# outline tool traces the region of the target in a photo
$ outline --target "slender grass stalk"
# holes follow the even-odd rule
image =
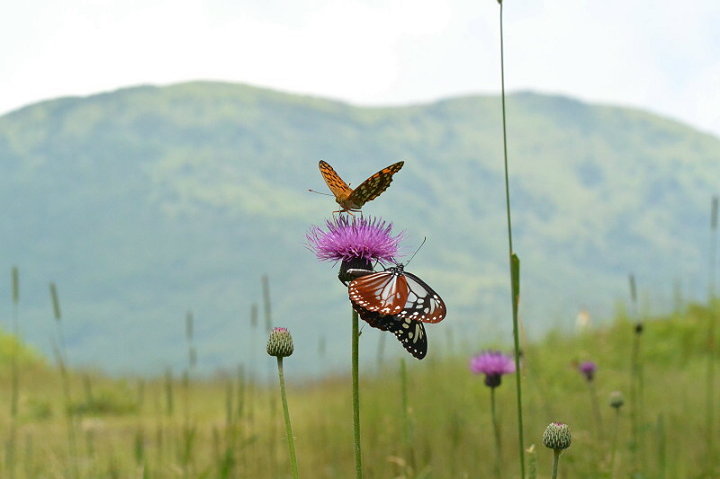
[[[13,336],[11,356],[11,389],[9,438],[7,450],[7,468],[10,479],[15,478],[16,466],[17,440],[18,404],[20,385],[19,357],[20,335],[18,315],[19,295],[19,271],[17,267],[13,266],[11,271],[12,285],[12,328]]]
[[[271,301],[270,294],[269,279],[267,275],[262,275],[262,289],[264,312],[264,317],[265,323],[266,333],[269,333],[272,329],[272,324]]]
[[[402,408],[401,415],[403,427],[403,438],[405,453],[409,464],[413,472],[416,470],[415,457],[413,446],[413,428],[410,416],[410,408],[408,398],[408,382],[406,362],[404,356],[400,361],[400,374],[401,396],[401,406]]]
[[[517,419],[518,429],[518,446],[521,474],[521,479],[525,479],[524,434],[522,407],[522,375],[520,371],[520,347],[518,317],[519,283],[520,262],[518,256],[514,253],[512,237],[512,227],[508,159],[505,88],[504,61],[503,9],[502,0],[498,0],[499,5],[501,80],[502,117],[503,139],[504,173],[506,208],[510,275],[513,331],[515,364],[517,373],[516,380]]]
[[[144,430],[140,427],[138,427],[135,432],[133,440],[133,453],[136,465],[141,466],[145,464],[146,454],[146,443]]]
[[[182,375],[182,384],[184,400],[183,423],[183,445],[181,458],[183,469],[183,478],[188,479],[191,477],[192,462],[194,455],[194,448],[196,432],[196,428],[191,421],[191,403],[190,370],[185,370]]]
[[[243,379],[240,383],[243,388],[243,398],[247,399],[241,402],[245,409],[247,414],[248,424],[253,427],[255,423],[255,404],[254,400],[256,391],[252,380],[257,371],[253,371],[249,366],[247,371],[242,365],[242,373]],[[251,333],[250,336],[250,365],[254,365],[258,364],[256,354],[256,343],[260,343],[258,332],[259,314],[258,305],[254,303],[251,305],[250,316]],[[242,417],[242,413],[239,413],[239,417]]]
[[[165,405],[165,412],[168,417],[172,417],[174,410],[174,382],[171,368],[168,367],[165,372],[164,379]]]
[[[23,460],[25,477],[30,478],[37,477],[36,470],[35,453],[35,449],[34,440],[32,435],[28,434],[25,439],[25,450]]]
[[[197,358],[195,349],[193,345],[194,327],[194,320],[192,311],[186,312],[185,324],[186,340],[188,353],[186,370],[183,376],[184,402],[184,426],[186,431],[190,430],[191,424],[192,396],[192,373],[195,367]]]
[[[145,404],[145,380],[141,378],[137,380],[136,391],[136,398],[137,410],[139,416],[142,412]]]
[[[186,337],[188,352],[188,371],[189,371],[195,368],[197,361],[197,353],[193,343],[194,337],[194,316],[192,311],[188,311],[186,314]]]
[[[69,375],[66,363],[67,354],[66,350],[64,334],[62,326],[62,315],[57,288],[54,282],[50,282],[49,286],[54,318],[57,325],[58,341],[55,350],[57,360],[60,371],[67,423],[68,443],[70,455],[70,465],[71,477],[75,478],[79,477],[78,460],[78,452],[76,434],[76,426],[75,415],[72,406],[72,400]]]
[[[278,372],[280,385],[283,410],[290,458],[292,474],[294,479],[298,479],[299,477],[298,466],[295,447],[294,439],[287,400],[283,366],[283,358],[279,356],[275,359],[277,359]]]
[[[537,454],[534,443],[526,450],[528,456],[528,479],[536,479],[537,475]]]
[[[657,418],[656,427],[657,455],[658,476],[655,476],[659,479],[665,479],[667,470],[667,446],[664,417],[662,413],[660,413]]]
[[[718,196],[713,196],[711,206],[710,238],[709,259],[708,294],[708,308],[709,312],[707,337],[708,347],[706,377],[706,415],[705,422],[707,428],[706,433],[708,475],[712,476],[716,459],[715,448],[715,432],[717,428],[715,421],[715,404],[717,400],[715,396],[715,364],[717,360],[716,343],[716,323],[715,298],[715,280],[717,256],[718,230]]]
[[[500,479],[502,476],[502,447],[499,421],[497,416],[496,401],[496,387],[490,387],[490,392],[491,412],[494,436],[496,451],[494,465],[495,478]]]
[[[644,327],[639,317],[639,313],[637,303],[637,288],[634,274],[629,274],[629,280],[630,294],[632,307],[631,314],[635,321],[634,331],[631,352],[630,377],[630,398],[629,402],[631,423],[631,450],[633,454],[633,467],[636,473],[640,469],[642,441],[640,430],[643,388],[641,354],[641,338]]]
[[[603,443],[604,439],[603,422],[596,389],[593,381],[586,381],[587,383],[595,422],[596,433],[599,440]]]
[[[363,479],[360,426],[359,381],[359,335],[358,314],[353,308],[352,315],[352,393],[353,417],[353,433],[354,447],[355,469],[357,479]]]

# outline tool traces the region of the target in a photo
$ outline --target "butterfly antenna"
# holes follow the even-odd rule
[[[334,196],[331,194],[326,193],[322,192],[319,192],[315,190],[311,189],[308,189],[308,192],[312,192],[318,194],[329,196]]]
[[[425,236],[422,242],[415,251],[410,258],[405,264],[406,267],[412,260],[422,247],[425,243],[427,239]]]

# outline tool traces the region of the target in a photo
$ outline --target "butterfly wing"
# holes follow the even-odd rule
[[[367,202],[374,199],[387,189],[392,181],[392,176],[401,169],[405,162],[401,161],[385,168],[372,175],[351,192],[348,199],[359,208]],[[328,181],[326,177],[326,182]]]
[[[329,164],[323,161],[319,161],[319,168],[324,180],[331,191],[338,201],[345,200],[350,196],[353,191]]]
[[[394,315],[402,312],[407,302],[409,292],[406,277],[396,268],[391,268],[387,270],[365,275],[350,282],[348,288],[349,297],[353,305],[370,311],[377,312],[382,315]]]
[[[396,316],[389,315],[384,315],[355,306],[354,306],[360,317],[372,327],[385,331],[392,332],[401,343],[406,350],[417,359],[423,359],[427,353],[427,338],[424,326],[422,322],[409,318],[400,318]]]
[[[407,283],[408,294],[406,302],[401,312],[396,314],[400,318],[406,318],[431,323],[436,323],[442,321],[445,317],[447,312],[445,303],[439,295],[426,283],[414,274],[407,272],[403,272]]]

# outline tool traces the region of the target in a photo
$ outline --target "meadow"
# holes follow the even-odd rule
[[[436,135],[423,134],[424,123],[418,121],[417,110],[357,110],[355,122],[339,121],[339,115],[324,116],[329,111],[347,111],[347,106],[308,99],[287,101],[276,95],[241,88],[241,99],[261,94],[270,100],[266,111],[274,121],[290,122],[292,135],[279,142],[281,128],[260,119],[256,112],[227,101],[230,93],[237,94],[236,88],[190,84],[168,93],[173,96],[187,89],[211,92],[213,101],[200,109],[192,103],[170,101],[173,122],[171,146],[165,157],[157,152],[157,145],[131,142],[103,119],[117,116],[86,109],[85,101],[70,101],[81,106],[68,118],[65,103],[50,104],[50,108],[58,109],[57,120],[64,125],[69,118],[83,127],[79,130],[69,129],[74,143],[92,164],[101,158],[114,168],[126,167],[126,159],[146,155],[161,160],[149,176],[144,174],[130,196],[135,201],[124,215],[119,207],[107,231],[139,266],[134,273],[111,246],[94,235],[104,230],[91,221],[79,228],[70,228],[78,257],[88,258],[93,268],[125,286],[122,277],[97,266],[85,249],[74,242],[76,237],[87,237],[93,245],[103,245],[106,262],[111,267],[121,265],[130,277],[152,280],[147,259],[162,261],[162,257],[145,250],[145,239],[154,237],[142,228],[138,230],[146,256],[137,255],[125,229],[115,219],[125,219],[135,229],[141,216],[149,226],[176,219],[198,231],[213,223],[208,213],[219,212],[226,215],[225,203],[251,216],[248,221],[222,219],[225,224],[251,226],[248,230],[220,237],[232,248],[226,254],[212,246],[212,260],[224,274],[192,275],[192,268],[177,266],[200,287],[187,283],[188,290],[200,289],[218,294],[224,300],[243,288],[229,287],[228,278],[252,275],[237,275],[238,271],[258,271],[256,261],[267,262],[267,245],[272,245],[273,251],[283,251],[281,235],[273,235],[270,243],[255,234],[273,233],[276,229],[260,227],[263,208],[270,208],[274,220],[278,205],[294,205],[286,211],[294,228],[307,228],[301,217],[314,217],[298,196],[298,178],[288,169],[277,175],[277,155],[257,141],[235,143],[250,123],[260,130],[260,138],[271,144],[283,143],[289,164],[305,172],[308,158],[328,154],[345,135],[360,145],[348,158],[378,158],[374,146],[396,137],[397,127],[386,128],[383,115],[404,116],[409,124],[402,149],[385,146],[384,156],[414,152],[443,173],[434,175],[414,164],[418,180],[407,189],[413,193],[394,203],[394,211],[415,211],[419,220],[411,224],[439,233],[433,237],[437,244],[453,245],[442,252],[451,254],[427,261],[458,273],[462,264],[469,278],[454,281],[471,302],[459,307],[457,317],[466,325],[478,315],[475,299],[489,287],[506,294],[506,287],[496,280],[503,268],[484,273],[494,281],[479,279],[477,265],[485,262],[475,256],[478,250],[492,256],[482,243],[488,230],[505,233],[503,215],[497,214],[493,223],[474,221],[487,213],[470,207],[474,201],[463,196],[450,208],[437,208],[438,199],[457,197],[461,191],[482,191],[485,197],[499,198],[500,182],[499,163],[478,172],[491,187],[483,188],[469,174],[471,159],[499,157],[500,126],[502,126],[505,202],[513,329],[513,344],[489,344],[476,327],[458,342],[432,328],[429,355],[420,362],[405,354],[401,359],[363,358],[358,376],[358,341],[364,340],[358,329],[358,315],[370,325],[394,333],[408,352],[419,359],[425,355],[425,345],[417,342],[423,322],[436,323],[446,318],[445,302],[428,286],[408,272],[403,278],[404,287],[386,286],[402,274],[402,266],[383,271],[371,271],[376,264],[398,264],[400,234],[393,238],[385,221],[337,215],[325,224],[330,231],[332,221],[336,228],[323,239],[317,228],[306,234],[308,245],[318,259],[340,261],[354,311],[346,330],[352,333],[352,351],[346,352],[353,371],[316,380],[288,377],[289,414],[295,432],[287,435],[288,415],[283,403],[285,389],[266,379],[276,360],[269,356],[251,358],[232,372],[219,372],[211,376],[198,370],[191,314],[186,321],[186,350],[144,314],[132,329],[117,322],[118,334],[130,332],[148,342],[134,341],[139,362],[146,360],[144,348],[159,347],[161,342],[187,356],[187,363],[180,373],[169,369],[164,375],[149,378],[109,376],[99,372],[69,368],[60,306],[55,285],[50,283],[56,329],[53,358],[43,358],[23,345],[19,338],[19,282],[17,269],[13,269],[13,315],[8,332],[0,338],[0,404],[5,406],[0,413],[0,429],[5,446],[0,458],[0,477],[14,479],[55,478],[83,479],[100,478],[261,478],[278,479],[290,477],[380,479],[558,478],[609,478],[656,479],[685,478],[710,479],[720,477],[720,461],[717,454],[718,425],[716,379],[718,331],[715,324],[720,303],[714,296],[715,287],[718,199],[714,196],[711,225],[712,239],[710,260],[705,262],[697,251],[697,264],[710,267],[709,304],[677,303],[673,313],[652,318],[639,312],[634,279],[631,275],[631,300],[629,308],[619,307],[613,318],[596,325],[582,324],[576,329],[553,329],[537,339],[528,340],[522,327],[520,297],[520,261],[513,247],[508,151],[533,162],[518,172],[519,184],[546,185],[550,194],[527,194],[533,190],[519,188],[514,192],[519,197],[521,225],[536,214],[534,223],[547,233],[549,242],[523,258],[543,257],[541,262],[528,260],[530,274],[522,277],[531,295],[547,296],[547,302],[553,302],[561,291],[564,301],[580,304],[578,284],[593,296],[614,296],[597,282],[597,276],[575,259],[598,261],[608,280],[615,281],[617,270],[646,257],[670,257],[680,263],[672,268],[684,269],[677,240],[693,228],[675,227],[663,217],[638,226],[638,232],[629,227],[628,208],[620,205],[603,215],[598,207],[631,191],[644,221],[650,203],[655,211],[665,211],[661,200],[679,210],[684,222],[690,210],[699,215],[698,203],[707,199],[698,184],[715,190],[709,170],[696,160],[691,170],[701,181],[677,181],[675,164],[685,161],[679,149],[665,148],[669,161],[662,161],[655,148],[658,137],[671,144],[665,129],[677,127],[667,122],[645,129],[646,123],[636,112],[622,113],[619,128],[631,138],[641,139],[647,161],[644,167],[658,172],[664,162],[670,181],[653,181],[646,175],[618,175],[629,164],[643,164],[634,153],[629,152],[624,137],[602,131],[600,119],[613,111],[601,109],[598,117],[582,105],[555,98],[553,109],[560,116],[524,115],[526,127],[537,121],[541,128],[528,128],[543,139],[538,143],[529,135],[515,134],[508,148],[502,31],[502,1],[499,1],[502,117],[478,115],[464,100],[427,105]],[[320,162],[320,171],[343,212],[359,212],[364,203],[373,199],[388,188],[393,174],[398,172],[403,163],[394,161],[352,190],[327,163]],[[301,300],[284,297],[287,310],[277,318],[298,316],[293,326],[304,324],[302,315],[296,315],[296,304],[313,304],[312,310],[334,318],[308,295],[308,289],[327,299],[325,292],[296,261],[281,261],[278,256],[272,258],[282,279],[289,270],[303,271],[299,281],[292,284],[315,284],[310,288],[280,288],[281,292],[302,290]],[[517,372],[494,376],[474,374],[469,366],[474,353],[499,349],[513,353]],[[167,246],[185,238],[188,254],[167,254],[167,258],[191,258],[188,267],[209,261],[206,255],[197,254],[200,243],[194,235],[172,234],[180,231],[171,226],[156,238],[164,254]],[[178,147],[178,139],[188,140],[193,148],[216,143],[211,135],[188,135],[190,124],[197,131],[219,131],[229,135],[218,142],[228,150],[220,155],[204,150],[200,156]],[[91,129],[93,118],[101,118],[113,141],[113,147],[89,149],[75,141],[78,131],[94,139],[100,130]],[[167,123],[157,121],[157,111],[152,111],[150,123],[145,114],[119,109],[132,117],[136,132],[144,142],[153,127],[165,132]],[[700,143],[693,142],[692,155],[716,169],[714,138],[704,137]],[[481,124],[466,123],[461,129],[449,128],[447,109],[460,108]],[[102,104],[139,96],[144,109],[153,89],[142,88],[119,96],[113,95],[92,100]],[[548,138],[550,143],[561,144],[566,154],[545,154],[559,163],[541,162],[536,154]],[[254,182],[257,191],[246,187],[239,181],[249,171],[265,173],[273,182]],[[553,117],[563,135],[568,130],[583,140],[568,142],[548,132],[548,119]],[[597,239],[578,217],[606,227],[608,242]],[[272,326],[268,280],[263,278],[263,296],[267,331]],[[202,174],[190,182],[179,181],[181,195],[177,195],[169,178],[196,171]],[[107,284],[86,297],[98,301],[98,294],[110,294],[116,306],[123,303],[114,296],[120,289]],[[596,189],[608,178],[632,181],[632,189],[620,183],[606,194]],[[668,241],[661,241],[671,254],[650,256],[650,243],[666,234]],[[557,181],[565,175],[578,198],[587,195],[587,201],[575,201],[556,192],[568,193]],[[250,337],[233,337],[226,321],[221,328],[223,338],[235,347],[236,342],[246,345]],[[168,303],[136,283],[143,305],[151,297],[155,304]],[[520,244],[540,245],[541,236],[525,232],[517,235]],[[553,272],[552,266],[563,258],[580,274],[571,275],[561,268]],[[665,276],[657,261],[644,261],[653,278]],[[106,330],[93,341],[101,340],[115,348],[118,336]],[[205,119],[208,111],[222,116],[222,128],[213,128]],[[93,188],[86,198],[93,198],[102,188],[88,176],[78,175]],[[41,179],[59,187],[63,196],[67,189],[54,175],[42,175]],[[606,165],[613,155],[622,168],[608,168],[607,175],[593,163]],[[312,152],[301,156],[287,138],[309,146]],[[469,245],[467,257],[455,256],[460,237]],[[378,142],[368,141],[368,124],[374,128],[381,124]],[[648,194],[638,196],[635,183],[639,176],[650,189]],[[39,151],[54,158],[53,142],[41,142]],[[448,181],[447,165],[457,167],[461,181]],[[299,329],[297,348],[308,348],[307,332]],[[133,175],[109,175],[102,165],[96,171],[116,184],[115,177],[129,178]],[[538,99],[532,95],[520,95],[519,105],[534,105]],[[609,140],[608,146],[585,150],[605,134]],[[289,243],[296,249],[299,235],[284,227]],[[427,155],[422,141],[429,141],[442,155]],[[120,145],[132,144],[138,150],[127,153],[115,148],[115,137]],[[287,340],[281,349],[286,364],[293,360]],[[697,200],[695,204],[688,202],[680,187],[687,186]],[[582,240],[590,238],[603,249],[591,252]],[[238,156],[248,159],[234,174],[228,174],[227,165],[241,165]],[[155,181],[171,188],[157,196],[157,188],[148,187]],[[250,262],[234,254],[238,244],[243,245]],[[322,115],[297,114],[309,106],[322,111]],[[180,283],[173,282],[166,293],[182,294]],[[15,235],[31,257],[39,249],[25,246],[25,239]],[[34,138],[22,137],[12,144],[34,144]],[[37,146],[12,149],[13,159],[21,157],[15,150],[33,151]],[[9,119],[9,132],[26,131]],[[148,206],[153,204],[162,208],[163,215],[154,215]],[[149,200],[133,194],[137,191],[153,192]],[[458,214],[450,222],[446,212],[465,213],[467,222]],[[307,118],[322,119],[318,126],[308,126]],[[572,169],[567,158],[585,162]],[[330,134],[329,127],[339,127],[344,135]],[[426,208],[415,200],[420,195],[431,207]],[[27,236],[46,239],[54,236],[40,233]],[[94,324],[112,324],[91,315]],[[36,131],[36,117],[17,118],[31,122]],[[502,241],[490,240],[496,253]],[[69,171],[64,161],[58,161],[59,170]],[[33,155],[33,162],[17,162],[23,167],[37,164]],[[242,115],[227,123],[224,115]],[[446,232],[456,233],[446,241],[440,236]],[[105,155],[114,150],[121,162]],[[188,211],[179,198],[190,198]],[[566,148],[579,148],[580,154],[570,154]],[[27,181],[25,172],[20,169],[17,178]],[[66,149],[69,161],[78,156]],[[481,142],[476,135],[481,130],[486,137]],[[442,179],[432,184],[422,177]],[[259,199],[276,198],[277,205]],[[78,164],[79,171],[86,173],[85,163]],[[317,359],[323,361],[324,342]],[[553,198],[559,208],[548,202],[543,198]],[[93,234],[78,235],[84,227]],[[220,169],[207,168],[215,160]],[[691,221],[697,235],[699,222]],[[457,155],[458,145],[468,149]],[[278,194],[282,185],[290,193]],[[402,200],[412,204],[412,208],[404,208]],[[99,209],[101,218],[107,217],[105,209]],[[332,251],[323,256],[323,245]],[[198,209],[206,201],[210,209]],[[527,322],[528,331],[538,325]],[[307,142],[320,136],[320,143]],[[257,242],[259,250],[247,247]],[[279,175],[286,184],[277,185]],[[544,326],[554,318],[543,318]],[[453,158],[449,163],[436,158]],[[541,181],[540,169],[548,181]],[[391,276],[378,282],[377,276]],[[218,93],[225,99],[216,102]],[[576,215],[567,213],[577,207]],[[486,205],[488,212],[497,207]],[[565,431],[571,430],[572,442]],[[191,163],[198,156],[201,163]],[[249,168],[253,161],[259,168]],[[347,128],[351,123],[360,129]],[[332,326],[344,323],[338,319]],[[224,303],[210,300],[208,304]]]
[[[113,378],[81,370],[64,371],[16,343],[7,333],[2,340],[2,376],[0,396],[4,409],[0,418],[5,447],[0,469],[6,478],[291,478],[277,384],[252,382],[253,370],[275,364],[269,355],[233,374],[194,378],[191,360],[183,374],[152,379]],[[548,423],[559,420],[570,425],[573,445],[561,455],[560,478],[719,478],[720,460],[709,452],[707,432],[718,433],[716,418],[708,429],[706,395],[708,355],[712,347],[708,329],[720,303],[712,305],[686,305],[671,315],[643,319],[642,334],[636,333],[637,320],[620,311],[612,322],[578,331],[552,331],[540,340],[523,344],[522,369],[528,477],[550,477],[551,451],[542,446],[541,436]],[[430,354],[421,362],[409,357],[362,365],[360,391],[364,473],[367,478],[494,478],[495,446],[489,406],[489,388],[467,368],[470,354],[492,346],[478,338],[472,350],[456,350],[448,355]],[[310,382],[288,378],[288,395],[301,477],[338,478],[353,477],[350,377],[338,376]],[[513,375],[507,375],[497,390],[501,445],[502,477],[519,477]],[[636,411],[631,410],[630,399],[634,343],[641,368]],[[591,360],[597,364],[596,376],[590,384],[576,367],[579,362]],[[18,406],[15,414],[11,409],[13,393],[12,364],[17,351]],[[622,391],[626,403],[616,411],[607,404],[612,391]],[[436,349],[449,350],[442,336],[431,337]],[[600,423],[596,423],[592,391],[598,396]]]

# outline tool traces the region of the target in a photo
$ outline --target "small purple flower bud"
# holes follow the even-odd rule
[[[272,356],[277,357],[285,357],[289,356],[293,353],[294,349],[292,338],[287,328],[275,327],[270,333],[267,345],[267,353]]]
[[[611,407],[615,408],[616,410],[623,406],[624,402],[623,394],[619,391],[613,391],[610,395],[610,399],[609,403]]]
[[[568,425],[560,422],[554,422],[548,425],[543,435],[543,444],[547,447],[556,451],[566,449],[571,446],[571,436]]]

